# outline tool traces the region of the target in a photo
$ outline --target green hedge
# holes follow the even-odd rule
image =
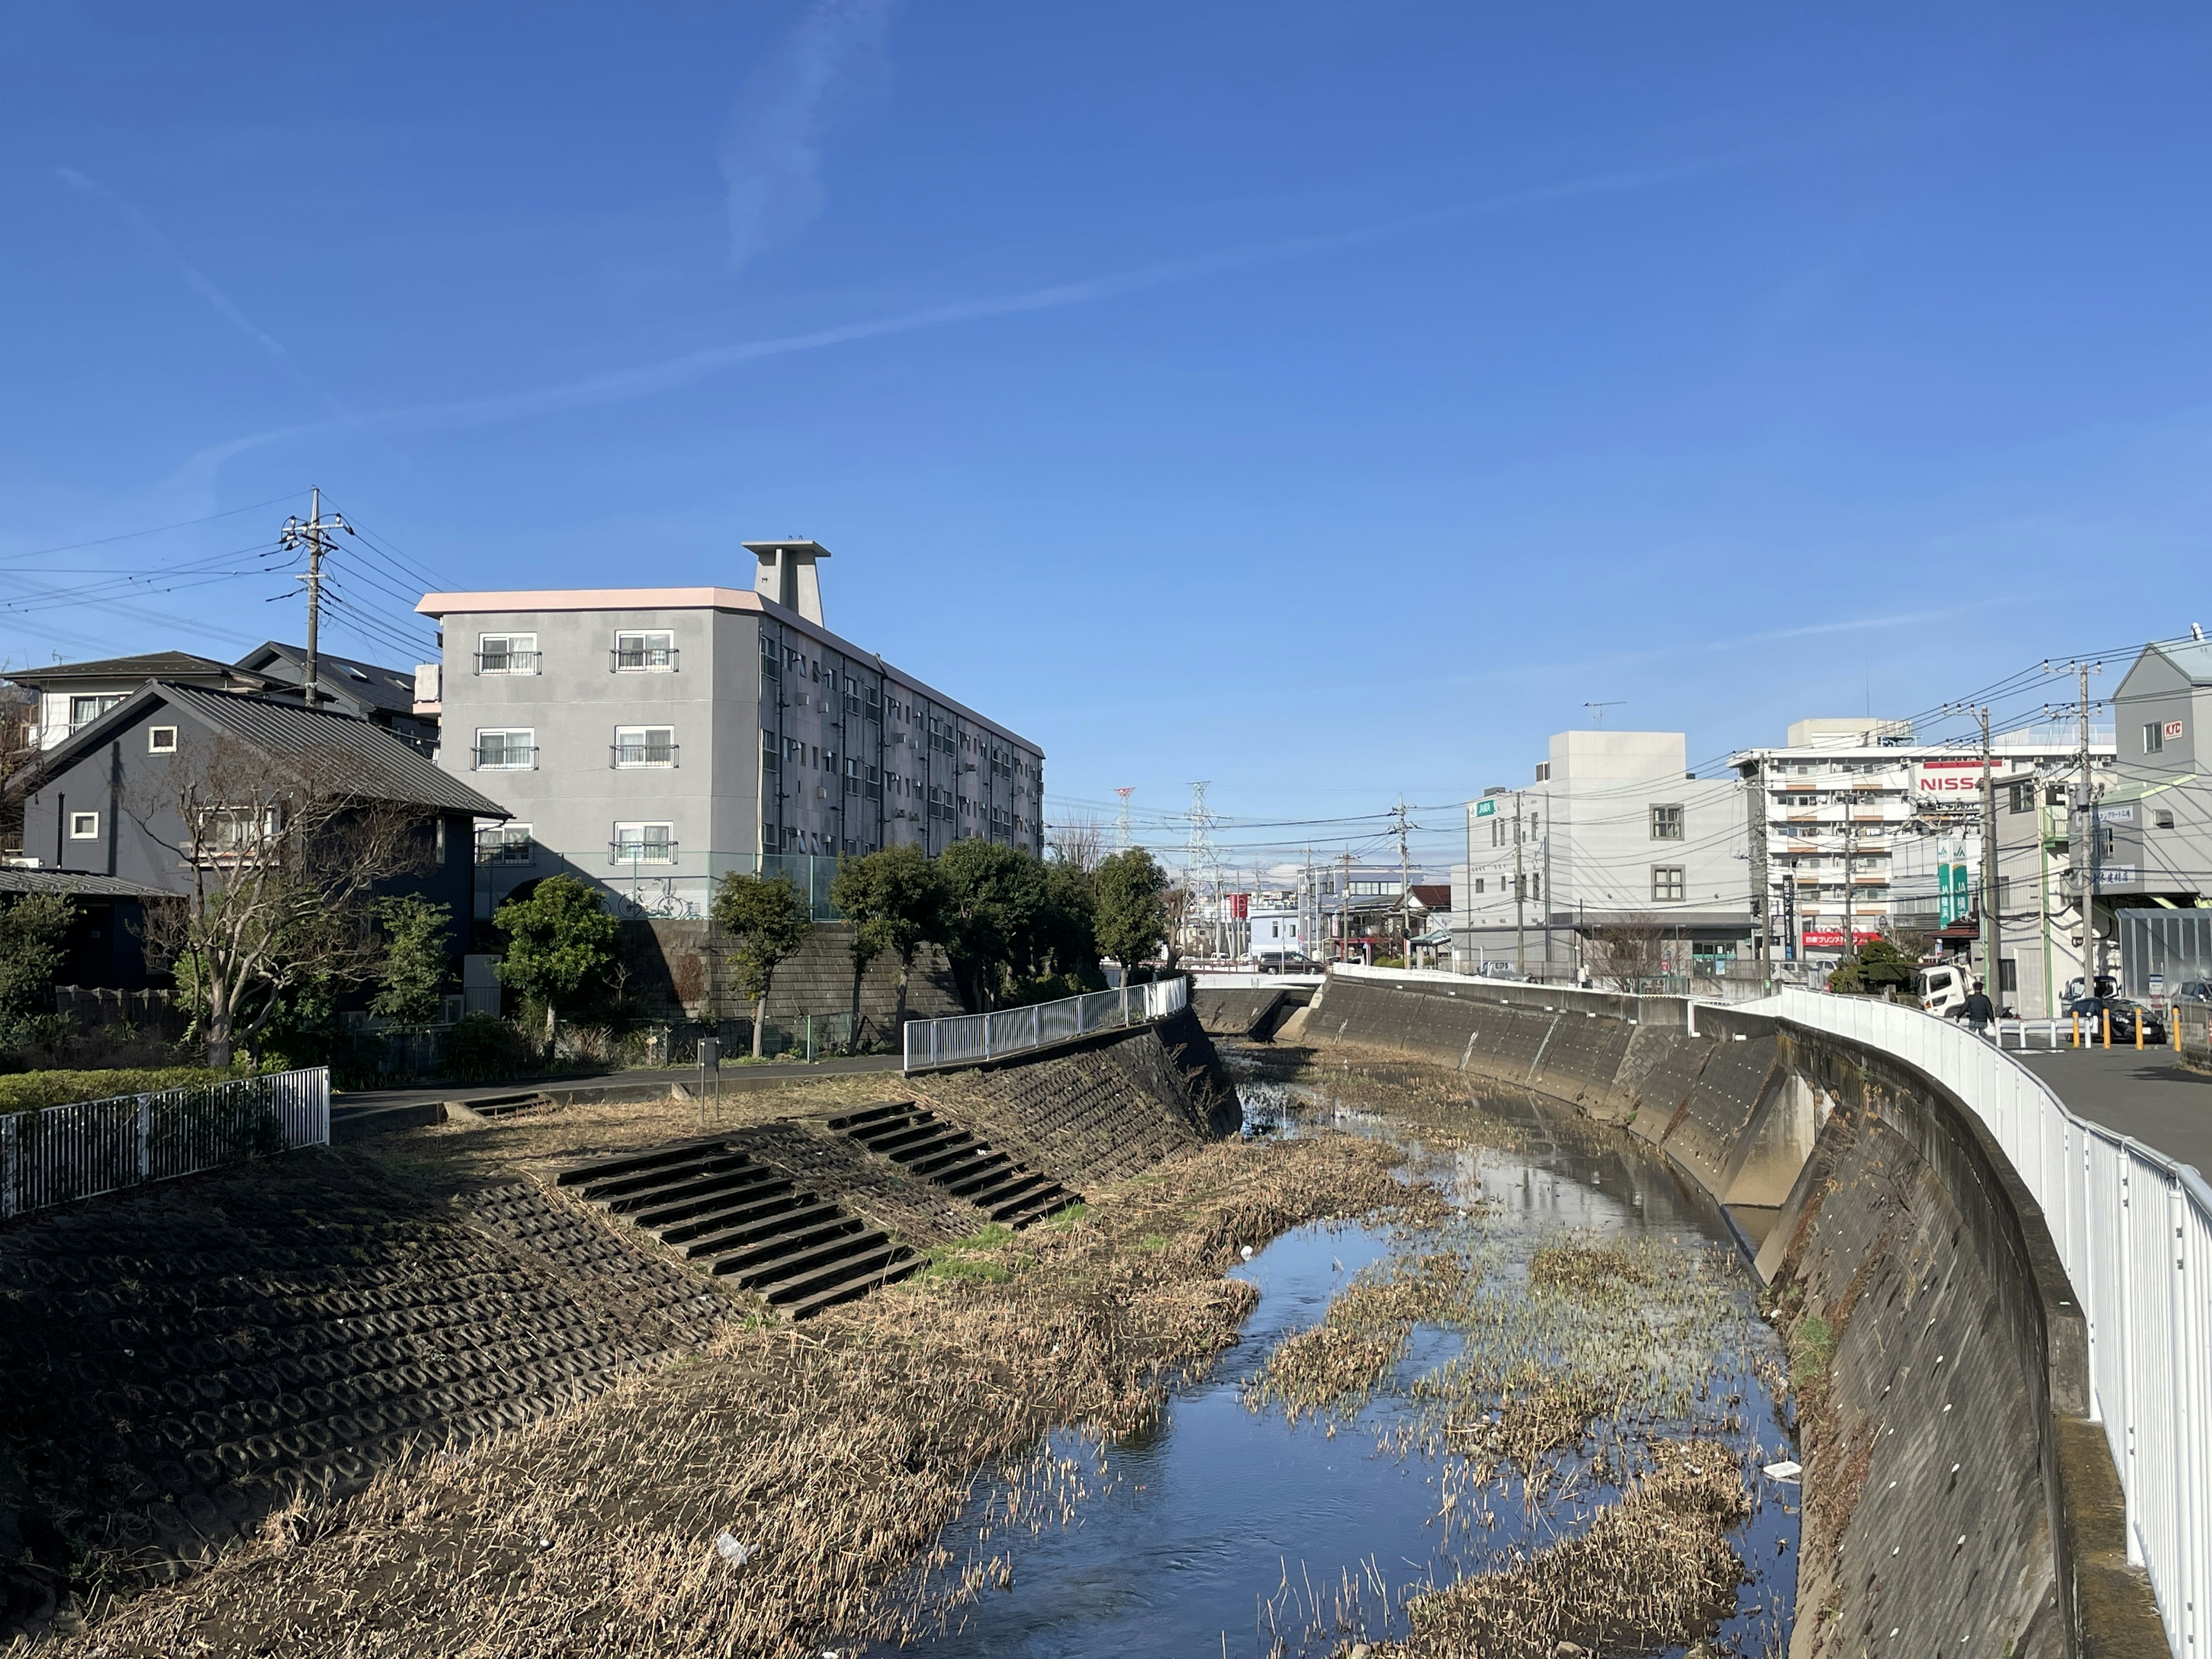
[[[250,1068],[240,1066],[224,1072],[201,1066],[169,1067],[80,1071],[51,1070],[0,1076],[0,1113],[22,1111],[52,1105],[208,1084],[234,1077],[251,1075]]]

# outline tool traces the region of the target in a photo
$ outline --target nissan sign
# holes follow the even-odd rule
[[[1914,765],[1916,798],[1939,799],[1980,793],[1983,787],[1984,763],[1978,757],[1923,761]],[[1990,763],[1990,770],[2002,770],[2006,762],[1993,759]]]

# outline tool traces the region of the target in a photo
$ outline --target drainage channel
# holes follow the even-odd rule
[[[558,1175],[556,1184],[648,1233],[687,1262],[714,1276],[730,1277],[795,1320],[905,1277],[922,1264],[916,1253],[773,1167],[718,1139],[690,1142],[575,1166]]]
[[[879,1105],[830,1120],[827,1126],[989,1214],[993,1220],[1018,1229],[1082,1200],[1079,1195],[912,1101]]]

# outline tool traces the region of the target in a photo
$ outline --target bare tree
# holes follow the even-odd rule
[[[424,810],[380,799],[374,762],[337,749],[312,749],[276,756],[225,734],[185,744],[157,779],[124,805],[154,839],[175,848],[191,888],[179,903],[149,907],[147,944],[171,963],[184,990],[196,999],[210,1065],[228,1066],[239,1042],[251,1050],[288,991],[313,983],[360,983],[373,975],[381,954],[370,907],[378,887],[396,877],[430,867],[435,830]]]
[[[1187,943],[1187,932],[1193,925],[1193,915],[1196,896],[1190,882],[1187,879],[1166,887],[1160,896],[1165,916],[1167,965],[1170,970],[1175,968]]]
[[[1670,924],[1659,916],[1631,913],[1613,923],[1593,931],[1587,938],[1586,951],[1595,975],[1611,980],[1618,989],[1630,993],[1667,973],[1672,940]]]
[[[1054,826],[1050,845],[1053,858],[1087,875],[1093,874],[1104,857],[1106,834],[1103,826],[1094,817],[1085,817]]]
[[[24,806],[26,798],[38,787],[42,755],[38,735],[40,701],[35,694],[10,684],[0,684],[0,851],[13,855],[23,853]]]

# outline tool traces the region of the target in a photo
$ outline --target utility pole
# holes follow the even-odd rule
[[[1514,793],[1513,830],[1515,848],[1516,971],[1525,975],[1525,915],[1526,879],[1524,871],[1522,832],[1522,792],[1516,789]]]
[[[1767,978],[1770,956],[1769,921],[1770,902],[1766,799],[1763,783],[1762,761],[1754,756],[1745,775],[1747,793],[1747,825],[1748,836],[1750,905],[1753,925],[1753,956],[1762,982]]]
[[[1338,933],[1340,939],[1340,961],[1343,958],[1348,947],[1350,912],[1349,901],[1350,891],[1349,882],[1352,855],[1347,848],[1340,854],[1341,871],[1339,884]]]
[[[325,520],[320,514],[319,486],[311,490],[311,515],[304,523],[295,515],[287,519],[280,535],[280,546],[288,550],[306,550],[308,556],[308,569],[300,579],[306,584],[307,595],[305,663],[301,690],[305,705],[312,708],[319,699],[319,634],[323,559],[331,550],[331,532],[338,530],[355,532],[337,512]]]
[[[1982,942],[1984,959],[1984,991],[2000,1003],[2002,997],[2002,930],[1998,906],[1999,890],[1994,774],[1988,706],[1978,710],[1984,779],[1982,809],[1983,867]]]
[[[1398,841],[1401,874],[1399,907],[1403,965],[1411,969],[1411,910],[1408,836],[1412,827],[1408,821],[1408,809],[1402,796],[1389,814],[1395,822],[1389,833]]]

